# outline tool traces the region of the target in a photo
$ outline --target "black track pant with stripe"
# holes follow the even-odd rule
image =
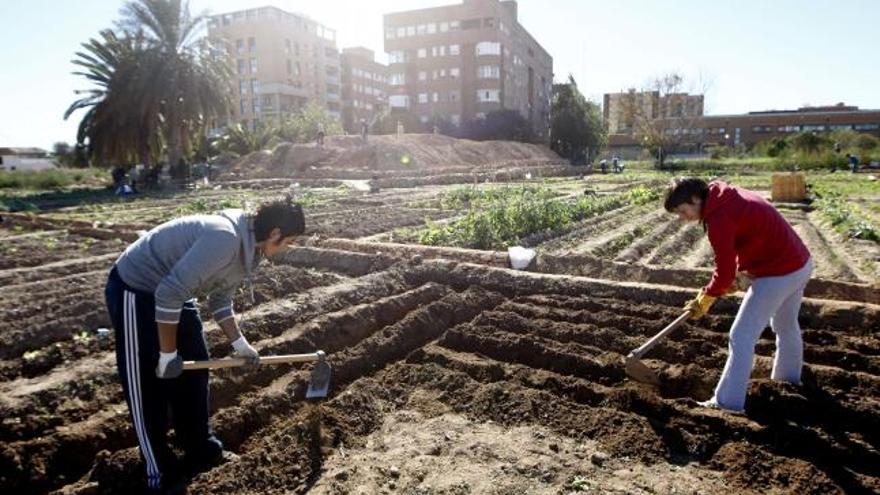
[[[169,411],[179,445],[185,450],[188,462],[194,465],[215,459],[222,451],[222,444],[214,435],[210,425],[208,371],[204,370],[186,371],[177,379],[158,379],[155,374],[159,352],[158,333],[155,318],[155,302],[152,294],[134,290],[124,283],[114,267],[110,274],[105,291],[107,307],[115,330],[117,366],[142,457],[145,463],[148,487],[161,488],[163,475],[171,469],[174,457],[169,449],[166,438],[169,425]],[[185,303],[179,322],[177,336],[178,352],[184,360],[200,360],[209,359],[200,316],[192,301]]]

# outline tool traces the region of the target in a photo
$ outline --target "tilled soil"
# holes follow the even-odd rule
[[[708,398],[724,363],[728,329],[736,309],[735,301],[723,301],[711,316],[684,326],[651,352],[645,362],[659,373],[663,385],[656,389],[627,379],[621,358],[676,316],[688,290],[526,273],[441,261],[424,261],[314,287],[294,298],[270,298],[251,311],[249,335],[264,355],[325,349],[335,372],[329,398],[311,403],[303,399],[307,372],[298,368],[265,366],[254,372],[217,372],[212,378],[213,424],[228,448],[241,456],[202,473],[178,480],[193,493],[566,493],[580,490],[598,493],[752,493],[869,493],[880,489],[880,400],[880,343],[874,330],[880,323],[880,307],[862,304],[811,302],[802,310],[807,367],[803,386],[783,384],[768,380],[773,341],[769,329],[757,345],[756,367],[744,417],[700,408],[695,401]],[[39,390],[21,397],[10,380],[0,384],[5,410],[0,486],[5,492],[32,493],[61,489],[66,493],[135,493],[142,488],[142,468],[108,353],[99,353],[89,360],[44,374]],[[215,330],[208,332],[213,354],[225,352]]]

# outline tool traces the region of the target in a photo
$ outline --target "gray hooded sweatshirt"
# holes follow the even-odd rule
[[[183,217],[159,225],[129,246],[115,263],[122,280],[133,289],[155,294],[155,321],[165,323],[178,323],[184,302],[194,297],[196,292],[208,295],[208,308],[217,322],[233,317],[232,299],[236,289],[245,279],[249,279],[260,259],[256,252],[256,242],[251,218],[242,210],[231,209],[212,215],[196,215]]]

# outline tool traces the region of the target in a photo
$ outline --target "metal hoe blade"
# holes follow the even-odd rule
[[[628,376],[634,380],[640,382],[656,386],[660,384],[660,381],[656,373],[640,360],[632,356],[628,356],[624,358],[625,362],[625,371]]]
[[[306,398],[323,398],[327,396],[329,388],[332,371],[330,364],[326,362],[326,357],[324,351],[317,351],[318,356],[318,360],[311,373],[308,388],[306,394]]]

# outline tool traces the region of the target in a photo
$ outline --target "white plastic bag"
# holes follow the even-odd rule
[[[526,248],[519,246],[508,247],[508,252],[511,268],[519,270],[525,269],[529,265],[536,255],[536,251],[534,249]]]

